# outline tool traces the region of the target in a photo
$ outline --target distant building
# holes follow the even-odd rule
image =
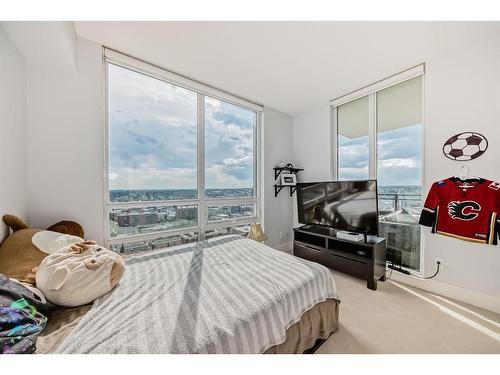
[[[117,219],[116,221],[120,227],[126,227],[130,226],[130,219],[128,213],[121,213],[117,215]]]
[[[197,207],[193,206],[177,206],[176,213],[176,218],[191,220],[195,219],[197,216]]]

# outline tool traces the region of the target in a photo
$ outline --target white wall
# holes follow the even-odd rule
[[[330,145],[331,135],[329,104],[325,104],[293,117],[293,133],[292,139],[293,150],[292,154],[297,166],[305,169],[298,176],[298,182],[304,182],[327,181],[332,179],[333,167],[331,157],[331,149]],[[293,227],[299,226],[297,208],[296,195],[294,195],[292,204],[293,218]]]
[[[498,166],[500,154],[500,45],[497,36],[493,35],[489,38],[475,44],[465,45],[456,44],[455,48],[425,56],[415,63],[426,61],[425,92],[424,179],[426,184],[423,190],[427,192],[432,182],[455,174],[459,164],[446,158],[442,153],[442,143],[452,135],[462,131],[478,131],[488,138],[490,146],[487,152],[481,157],[469,163],[473,173],[494,180],[500,180],[500,170]],[[500,294],[499,272],[500,268],[500,247],[475,244],[431,234],[424,228],[424,247],[425,271],[427,275],[434,271],[434,258],[444,258],[444,267],[437,280],[459,287],[498,298]],[[323,158],[329,158],[330,149],[326,144],[330,138],[329,106],[325,102],[323,106],[299,115],[293,118],[293,158],[307,170],[303,175],[306,180],[330,179],[330,164]]]
[[[284,188],[275,198],[273,185],[275,184],[273,167],[278,165],[282,160],[286,163],[291,162],[295,165],[299,165],[292,160],[292,117],[283,113],[265,106],[263,134],[264,156],[263,166],[264,182],[263,200],[264,204],[264,230],[269,239],[265,242],[270,246],[277,246],[292,241],[291,231],[293,222],[292,201],[289,192],[289,188]],[[283,232],[283,238],[280,237],[280,232]]]
[[[29,205],[30,226],[44,228],[62,219],[75,220],[82,224],[86,233],[86,238],[103,241],[103,197],[104,153],[102,117],[102,51],[100,46],[78,38],[76,69],[70,70],[52,69],[44,65],[28,64],[28,121],[29,125],[28,140],[28,207]]]
[[[27,135],[26,122],[26,70],[24,58],[18,51],[1,25],[0,28],[0,49],[1,53],[0,64],[0,160],[2,167],[0,190],[0,217],[8,213],[14,214],[27,221],[26,189],[27,175],[26,165],[27,161],[27,154],[26,139]],[[0,226],[0,243],[8,232],[3,222]]]
[[[472,173],[496,181],[500,181],[500,169],[498,163],[500,159],[500,43],[497,37],[458,50],[453,54],[442,55],[428,61],[425,80],[425,155],[424,174],[427,192],[432,182],[457,173],[457,169],[460,164],[444,157],[441,151],[444,141],[452,135],[464,131],[477,131],[489,139],[489,148],[483,156],[467,164],[471,167]],[[500,247],[475,244],[430,234],[429,230],[425,230],[424,241],[425,267],[429,272],[433,270],[434,258],[443,258],[445,263],[442,275],[439,279],[448,283],[500,298]]]
[[[293,121],[293,156],[298,166],[306,169],[299,174],[299,181],[321,181],[330,180],[332,176],[332,166],[330,148],[330,124],[329,103],[324,104],[305,113],[294,116]]]

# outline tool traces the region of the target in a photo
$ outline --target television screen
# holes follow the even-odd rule
[[[375,180],[367,180],[365,181],[344,181],[309,183],[301,183],[297,184],[298,218],[300,223],[305,224],[318,224],[328,226],[333,228],[367,234],[378,235],[377,185]]]

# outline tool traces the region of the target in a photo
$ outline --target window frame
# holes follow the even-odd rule
[[[103,113],[104,135],[104,200],[103,204],[104,240],[107,247],[111,245],[144,240],[145,241],[161,237],[197,232],[199,241],[205,239],[205,231],[223,228],[232,227],[259,222],[263,223],[262,191],[261,184],[261,138],[263,118],[263,106],[256,104],[193,80],[132,57],[107,48],[103,46]],[[109,63],[185,89],[196,92],[197,100],[197,198],[182,200],[115,202],[110,202],[109,175],[109,160],[108,87],[109,83],[108,70]],[[213,198],[205,197],[205,101],[205,97],[211,97],[251,111],[255,113],[255,119],[253,139],[254,147],[253,173],[254,195],[250,197],[229,198]],[[170,206],[175,205],[196,205],[198,210],[198,224],[194,227],[166,230],[143,234],[126,235],[114,237],[110,237],[109,213],[111,208],[120,208]],[[254,216],[237,219],[220,220],[211,224],[208,220],[208,206],[235,205],[239,204],[255,204],[256,208]]]
[[[348,103],[366,96],[368,97],[368,109],[369,123],[368,128],[369,158],[368,162],[369,170],[369,179],[377,179],[378,147],[377,106],[377,93],[387,88],[391,87],[421,76],[422,116],[421,163],[421,173],[420,182],[422,189],[422,195],[424,192],[423,188],[426,186],[425,173],[425,82],[425,62],[364,87],[360,89],[341,96],[330,101],[331,152],[331,158],[332,162],[331,171],[331,175],[334,180],[337,180],[339,175],[338,138],[338,127],[337,110],[339,106]],[[412,273],[421,276],[425,274],[425,249],[424,232],[420,231],[420,267],[419,271],[413,270],[403,267]]]

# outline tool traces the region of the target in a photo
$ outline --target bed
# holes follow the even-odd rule
[[[317,340],[325,339],[338,329],[339,300],[332,273],[322,265],[304,260],[236,235],[230,235],[133,256],[126,258],[127,269],[123,279],[112,292],[97,300],[90,306],[55,311],[49,318],[49,325],[37,341],[37,353],[295,353],[301,353],[313,346]]]

